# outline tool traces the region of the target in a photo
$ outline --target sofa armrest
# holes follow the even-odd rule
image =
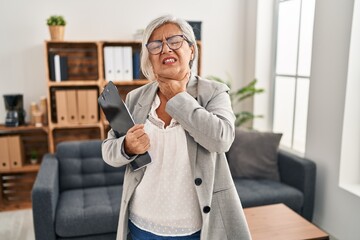
[[[280,177],[281,182],[291,186],[303,192],[304,196],[304,201],[302,211],[302,216],[310,221],[312,220],[314,203],[315,186],[316,172],[316,164],[312,161],[281,150],[279,150],[278,158],[278,162]]]
[[[53,154],[46,154],[44,156],[32,190],[32,203],[34,226],[36,239],[56,240],[55,227],[55,213],[58,199],[59,195],[59,179],[58,162],[56,158]]]

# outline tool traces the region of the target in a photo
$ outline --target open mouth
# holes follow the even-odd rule
[[[162,63],[165,64],[171,64],[176,62],[177,60],[176,59],[172,57],[167,57],[169,58],[165,58]]]

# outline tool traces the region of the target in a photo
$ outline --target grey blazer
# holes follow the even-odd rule
[[[194,182],[202,214],[201,240],[246,240],[251,238],[240,201],[230,173],[225,153],[230,147],[234,139],[234,125],[235,117],[232,110],[227,86],[218,82],[206,80],[199,77],[192,77],[188,84],[186,92],[178,94],[169,100],[166,106],[167,113],[179,122],[186,132],[188,148]],[[122,199],[118,225],[117,240],[126,240],[128,235],[128,213],[129,202],[137,186],[143,177],[146,167],[137,171],[133,171],[127,158],[121,154],[121,147],[125,137],[116,138],[114,132],[110,130],[107,138],[102,145],[102,151],[103,159],[110,165],[117,167],[127,165],[124,181]],[[158,89],[158,82],[153,82],[134,90],[127,95],[126,103],[136,123],[145,123],[153,101]]]

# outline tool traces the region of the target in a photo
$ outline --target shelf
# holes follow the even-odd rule
[[[54,43],[63,45],[70,44],[94,44],[94,41],[85,41],[79,40],[63,41],[57,41],[49,40],[45,40],[45,43],[50,44]]]
[[[31,207],[31,194],[32,188],[34,183],[39,169],[39,165],[25,165],[25,166],[16,170],[9,170],[5,172],[0,172],[0,210],[11,210],[27,208]]]
[[[151,81],[144,79],[140,79],[142,80],[136,80],[120,81],[113,81],[113,83],[117,86],[141,86],[146,84],[150,82]],[[107,83],[107,81],[104,81],[104,87]]]
[[[79,124],[81,123],[75,124],[64,124],[52,123],[51,125],[51,129],[64,129],[81,128],[92,128],[96,127],[97,128],[101,128],[102,126],[103,125],[99,122],[97,123],[85,123]]]
[[[48,132],[48,128],[47,126],[37,127],[33,125],[27,125],[15,127],[8,127],[2,124],[0,124],[0,134],[8,134],[24,132],[35,131],[39,130],[47,133]]]
[[[97,86],[99,85],[99,81],[93,80],[64,80],[60,82],[50,81],[48,81],[48,86],[51,87],[67,87],[72,86],[70,87],[77,86]]]
[[[104,131],[103,126],[99,124],[98,126],[88,126],[76,127],[66,128],[64,127],[55,129],[51,131],[52,139],[51,138],[53,149],[49,152],[55,153],[56,151],[56,147],[60,142],[69,141],[91,140],[92,139],[103,139],[104,137]]]
[[[87,80],[95,82],[99,79],[99,59],[98,44],[95,42],[67,42],[46,42],[46,56],[47,64],[46,62],[48,79],[54,81],[56,78],[56,66],[58,66],[61,73],[66,80],[75,81],[85,81]],[[60,58],[58,65],[56,63],[56,56]]]
[[[27,164],[23,166],[18,168],[14,168],[9,170],[0,170],[0,174],[3,173],[15,173],[32,172],[37,172],[39,170],[40,166],[39,164],[29,165],[31,164]]]
[[[104,41],[100,42],[104,45],[109,46],[138,46],[140,49],[141,47],[142,42],[138,40],[125,40],[123,41]]]

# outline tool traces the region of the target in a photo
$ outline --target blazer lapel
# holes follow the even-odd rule
[[[138,98],[138,101],[135,106],[132,114],[134,119],[135,123],[139,124],[143,124],[146,120],[149,113],[156,94],[158,89],[158,82],[154,82],[150,84],[148,89]]]
[[[188,82],[186,91],[193,97],[196,99],[197,99],[198,93],[198,80],[196,76],[192,76],[190,79],[190,81]]]
[[[187,143],[188,151],[191,167],[192,173],[195,178],[196,174],[195,176],[196,173],[195,170],[197,155],[197,149],[198,145],[197,144],[194,140],[192,136],[187,132],[186,131]],[[188,93],[198,101],[199,101],[198,96],[198,79],[194,76],[192,76],[187,86],[187,93]]]

